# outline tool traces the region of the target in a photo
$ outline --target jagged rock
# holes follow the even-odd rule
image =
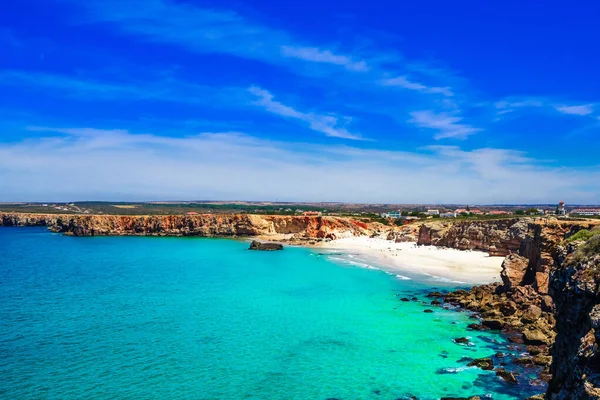
[[[519,382],[518,381],[514,374],[505,370],[502,368],[498,368],[496,371],[496,375],[503,379],[506,382],[512,384],[516,384]]]
[[[548,398],[554,400],[581,399],[600,399],[600,345],[600,300],[598,290],[600,283],[600,234],[588,240],[585,244],[559,249],[557,258],[560,264],[551,274],[549,293],[553,298],[556,309],[556,329],[557,333],[552,351],[552,363],[550,369],[552,375],[547,394]]]
[[[453,341],[458,344],[468,344],[469,342],[468,338],[464,337],[458,337],[460,338],[455,338]]]
[[[472,361],[467,365],[470,366],[474,366],[480,368],[484,370],[492,370],[494,367],[493,360],[490,358],[479,358],[481,359],[476,359]]]
[[[517,358],[513,359],[513,363],[515,364],[527,366],[532,366],[533,364],[533,359],[528,357],[519,357],[521,358]]]
[[[271,251],[282,250],[284,249],[283,245],[282,245],[278,243],[264,243],[255,240],[251,242],[249,249],[250,250]]]
[[[538,330],[527,330],[523,332],[524,340],[525,344],[536,345],[549,344],[549,339],[545,334]]]
[[[466,327],[471,330],[482,331],[489,330],[490,328],[481,324],[470,324]]]
[[[535,365],[542,366],[548,366],[550,365],[552,361],[552,357],[550,356],[541,355],[537,355],[533,357],[533,362]]]
[[[509,254],[503,262],[502,267],[501,278],[504,284],[505,290],[509,290],[513,287],[520,286],[525,277],[529,264],[529,260],[526,258],[516,254]]]
[[[550,312],[554,311],[554,304],[552,298],[548,295],[543,295],[541,301],[541,305],[542,311],[546,312]]]
[[[428,293],[426,297],[444,297],[444,294],[443,294],[439,292],[431,292],[429,293]]]
[[[503,320],[495,318],[491,318],[489,319],[485,319],[482,321],[482,325],[494,330],[501,330],[504,326],[505,324]]]
[[[530,305],[527,309],[523,314],[521,318],[524,323],[532,323],[536,321],[541,317],[542,313],[542,312],[541,308],[540,308],[535,305]]]

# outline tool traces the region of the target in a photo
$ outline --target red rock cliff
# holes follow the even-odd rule
[[[380,234],[392,229],[377,223],[367,223],[349,218],[335,217],[273,216],[241,214],[210,214],[189,216],[185,215],[122,216],[118,215],[69,215],[0,213],[0,226],[46,226],[53,231],[75,236],[118,235],[163,236],[252,236],[292,234],[299,239],[333,239],[344,236],[355,236]]]

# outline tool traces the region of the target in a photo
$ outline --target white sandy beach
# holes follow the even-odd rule
[[[478,251],[463,251],[454,249],[440,248],[433,246],[418,246],[413,242],[397,243],[379,238],[357,237],[339,239],[319,245],[323,249],[339,251],[346,253],[359,255],[367,260],[371,260],[383,269],[400,274],[408,272],[415,274],[425,274],[468,284],[482,284],[500,281],[500,274],[503,257],[491,257],[487,253]]]

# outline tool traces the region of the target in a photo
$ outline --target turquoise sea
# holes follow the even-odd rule
[[[419,275],[399,277],[360,264],[343,254],[322,254],[306,248],[288,248],[280,252],[247,252],[248,242],[222,239],[114,237],[77,238],[60,236],[37,228],[0,228],[0,399],[387,399],[438,399],[444,396],[488,395],[492,399],[521,399],[544,390],[529,385],[530,371],[522,371],[520,386],[508,386],[491,372],[465,366],[470,358],[489,356],[499,351],[517,355],[523,348],[511,348],[499,334],[468,331],[469,314],[423,304],[427,292],[456,286]],[[472,346],[456,345],[452,339],[469,335]],[[400,298],[415,296],[419,301],[402,302]]]

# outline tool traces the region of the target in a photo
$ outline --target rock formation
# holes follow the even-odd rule
[[[422,244],[488,251],[492,255],[506,255],[501,272],[502,284],[483,285],[467,291],[461,290],[445,295],[445,301],[476,312],[483,318],[481,324],[472,324],[471,329],[491,329],[502,330],[512,342],[526,344],[531,357],[512,360],[523,365],[540,366],[545,369],[540,376],[545,381],[553,380],[549,390],[557,393],[551,399],[580,399],[594,398],[600,378],[600,356],[596,357],[596,349],[600,343],[594,332],[600,331],[600,305],[596,311],[593,307],[598,303],[598,286],[592,285],[593,268],[590,261],[584,264],[579,263],[577,273],[570,267],[565,268],[565,251],[570,254],[574,251],[572,245],[564,251],[563,246],[566,239],[583,229],[590,229],[600,221],[566,221],[535,219],[510,219],[494,221],[470,221],[447,223],[425,223],[420,227],[418,244]],[[582,274],[588,278],[587,284],[582,278]],[[550,350],[557,337],[554,350]],[[582,285],[584,289],[574,290]]]
[[[549,400],[588,399],[600,399],[600,247],[600,233],[584,243],[577,243],[561,248],[556,269],[552,272],[550,282],[550,293],[556,303],[556,340],[552,350],[553,360],[551,368],[552,376],[547,395]]]
[[[250,245],[249,250],[270,251],[274,251],[283,250],[284,248],[282,244],[276,243],[265,243],[255,240],[253,240]]]
[[[52,231],[74,236],[134,235],[141,236],[203,236],[207,237],[220,236],[224,237],[289,235],[292,240],[321,240],[352,236],[388,236],[395,229],[380,223],[364,222],[357,219],[338,217],[289,216],[237,214],[174,215],[132,216],[110,215],[71,215],[0,213],[0,226],[46,226]]]

